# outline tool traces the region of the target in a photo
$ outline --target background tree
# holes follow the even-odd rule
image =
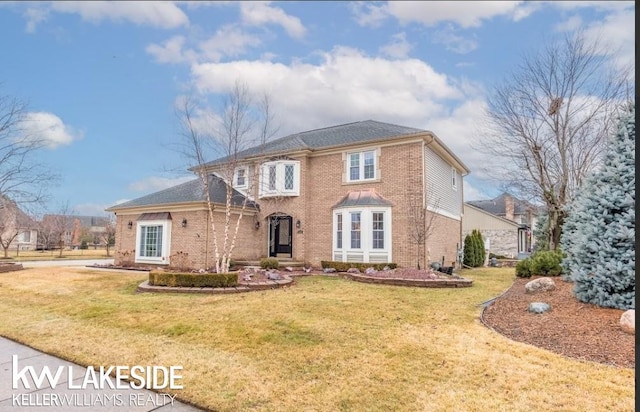
[[[236,81],[235,86],[225,97],[222,109],[218,114],[209,114],[190,97],[183,100],[178,114],[183,127],[181,151],[193,165],[191,169],[196,173],[202,182],[209,215],[213,241],[216,272],[228,272],[241,220],[246,210],[249,200],[248,196],[243,196],[234,221],[233,214],[234,204],[238,202],[238,194],[232,187],[234,175],[241,162],[239,153],[249,148],[262,145],[275,133],[273,126],[273,113],[267,94],[257,103],[245,84]],[[225,182],[226,196],[224,207],[224,225],[220,229],[215,222],[216,204],[211,200],[210,187],[214,184],[221,184],[220,179]],[[253,184],[258,181],[256,169],[253,179],[249,179],[250,186],[245,193],[251,193]],[[210,159],[217,159],[214,165],[209,164]],[[222,232],[222,242],[217,238],[220,231]]]
[[[538,201],[545,205],[548,214],[549,248],[554,251],[559,245],[562,224],[566,214],[565,207],[573,197],[587,175],[600,160],[606,139],[615,123],[615,116],[627,93],[628,79],[627,71],[615,71],[608,63],[598,44],[586,41],[582,32],[578,35],[548,44],[538,53],[524,58],[520,66],[494,90],[488,101],[486,128],[478,141],[483,143],[476,148],[491,156],[501,158],[500,168],[487,171],[521,197]]]
[[[116,227],[115,222],[114,215],[109,215],[106,219],[105,229],[100,234],[100,238],[101,242],[105,244],[106,250],[106,255],[110,257],[110,249],[115,243],[115,239]]]
[[[33,214],[37,208],[41,206],[46,199],[44,190],[59,178],[34,157],[38,151],[44,147],[46,142],[41,135],[27,132],[27,107],[25,103],[11,96],[0,94],[0,195],[13,202],[22,210],[29,214]]]
[[[617,134],[609,143],[603,165],[585,183],[583,188],[571,205],[570,211],[562,238],[562,249],[566,254],[563,266],[568,277],[575,282],[574,293],[579,300],[601,306],[623,309],[635,309],[635,104],[633,104],[625,115],[621,117]]]

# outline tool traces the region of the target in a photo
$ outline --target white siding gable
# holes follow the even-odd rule
[[[462,177],[459,171],[452,172],[452,166],[443,159],[428,146],[425,146],[425,152],[426,196],[427,208],[432,211],[459,220],[461,219],[462,209]],[[455,188],[453,185],[453,173],[455,173]]]

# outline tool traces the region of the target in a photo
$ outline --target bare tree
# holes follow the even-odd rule
[[[45,146],[45,141],[40,134],[31,132],[27,126],[27,111],[26,104],[13,97],[6,95],[0,95],[0,195],[6,197],[24,209],[41,204],[45,199],[45,189],[57,180],[57,176],[49,170],[34,158],[35,153]]]
[[[426,186],[424,194],[414,188],[419,187],[421,183],[412,184],[409,182],[406,186],[404,194],[406,209],[406,215],[409,229],[407,234],[411,243],[416,246],[416,259],[417,269],[421,269],[421,259],[426,257],[426,243],[435,230],[437,223],[437,210],[439,206],[439,199],[435,198],[434,191]],[[428,262],[425,262],[425,267]]]
[[[250,196],[239,197],[233,188],[234,177],[242,160],[238,154],[249,148],[264,145],[273,134],[273,114],[267,94],[257,105],[246,85],[236,82],[234,88],[225,97],[223,107],[219,115],[202,115],[203,111],[190,96],[183,101],[178,114],[183,126],[183,135],[182,153],[191,161],[192,169],[202,181],[212,232],[216,272],[228,272],[241,220],[250,201]],[[216,225],[215,213],[218,206],[211,198],[211,186],[220,183],[220,179],[224,182],[226,193],[224,208],[224,224],[222,228]],[[253,184],[259,180],[255,179],[258,168],[254,168],[254,178],[250,180],[247,174],[248,187],[245,191],[248,195],[253,191]],[[214,157],[219,159],[211,163],[207,162]],[[222,241],[217,238],[221,231]],[[237,217],[233,218],[234,211]]]
[[[567,203],[571,200],[589,171],[593,170],[601,158],[605,142],[615,120],[616,113],[624,101],[628,83],[627,71],[616,71],[608,64],[597,43],[590,42],[580,33],[573,37],[567,36],[561,41],[548,44],[541,52],[524,58],[522,63],[510,77],[495,89],[488,101],[487,126],[478,142],[477,149],[500,160],[499,167],[486,171],[521,197],[538,201],[545,205],[549,216],[549,245],[552,250],[558,247]]]
[[[111,215],[106,218],[105,230],[100,233],[100,237],[101,241],[105,243],[107,257],[111,256],[110,255],[110,247],[115,244],[115,240],[116,226],[114,217],[115,216]]]
[[[64,248],[68,245],[70,245],[74,235],[73,214],[68,202],[59,207],[57,214],[50,214],[44,215],[41,227],[43,233],[43,237],[48,239],[51,245],[56,244],[59,249],[59,258],[63,257]]]

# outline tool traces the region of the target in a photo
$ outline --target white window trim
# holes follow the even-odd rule
[[[171,262],[169,258],[170,252],[171,226],[171,220],[143,220],[136,223],[135,263],[142,263],[163,264],[167,265]],[[144,226],[163,226],[162,235],[162,248],[160,257],[148,257],[140,255],[141,227]]]
[[[378,254],[387,256],[387,263],[392,262],[392,249],[391,245],[392,233],[392,207],[381,207],[367,206],[365,207],[352,207],[340,208],[333,210],[333,222],[332,231],[333,235],[332,246],[332,259],[337,255],[343,256],[341,261],[346,262],[348,254],[362,254],[363,262],[370,262],[370,256]],[[384,213],[384,249],[373,249],[373,213]],[[361,237],[360,248],[351,248],[351,213],[361,212],[360,229],[360,235]],[[337,215],[342,214],[342,248],[337,248]]]
[[[244,166],[241,166],[236,168],[233,175],[233,182],[232,187],[236,189],[247,189],[248,187],[249,172],[248,167]],[[244,170],[244,185],[238,185],[237,182],[238,175],[240,170]]]
[[[343,160],[344,168],[343,179],[345,183],[360,183],[378,181],[380,180],[380,148],[368,148],[355,151],[351,151],[343,153]],[[374,164],[374,174],[373,178],[364,178],[364,154],[368,152],[373,152]],[[350,171],[351,165],[351,156],[358,153],[359,157],[359,174],[360,178],[352,180]]]
[[[260,182],[260,198],[275,196],[299,196],[300,192],[301,179],[300,178],[300,162],[293,160],[280,160],[276,161],[266,162],[261,165]],[[285,189],[285,170],[288,165],[293,166],[293,189]],[[271,190],[269,186],[269,170],[270,166],[276,166],[276,185],[275,190]]]
[[[451,175],[452,189],[456,191],[457,191],[458,183],[458,176],[457,171],[455,167],[451,167]]]

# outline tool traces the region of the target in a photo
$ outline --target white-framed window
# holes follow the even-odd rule
[[[336,216],[336,249],[342,249],[343,247],[343,217],[342,213],[337,213]]]
[[[300,191],[300,162],[291,160],[280,160],[268,162],[263,164],[261,170],[260,197],[279,196],[298,196]]]
[[[388,263],[392,260],[391,247],[391,219],[392,215],[390,207],[368,206],[366,207],[352,207],[335,209],[333,213],[334,236],[333,243],[333,259],[337,261],[351,262]]]
[[[136,233],[136,251],[135,262],[142,263],[169,264],[170,238],[170,233],[171,227],[170,220],[143,220],[137,222]]]
[[[457,190],[457,172],[456,168],[452,167],[451,170],[452,188],[453,190]]]
[[[233,183],[233,187],[237,189],[246,189],[248,186],[248,176],[247,168],[245,167],[240,167],[235,170],[234,174]]]
[[[29,231],[25,231],[21,233],[19,238],[19,242],[29,243],[31,240],[31,232]]]
[[[347,182],[369,181],[378,179],[378,150],[373,149],[364,151],[347,153],[346,158],[346,164],[347,168],[346,173],[346,178]]]

